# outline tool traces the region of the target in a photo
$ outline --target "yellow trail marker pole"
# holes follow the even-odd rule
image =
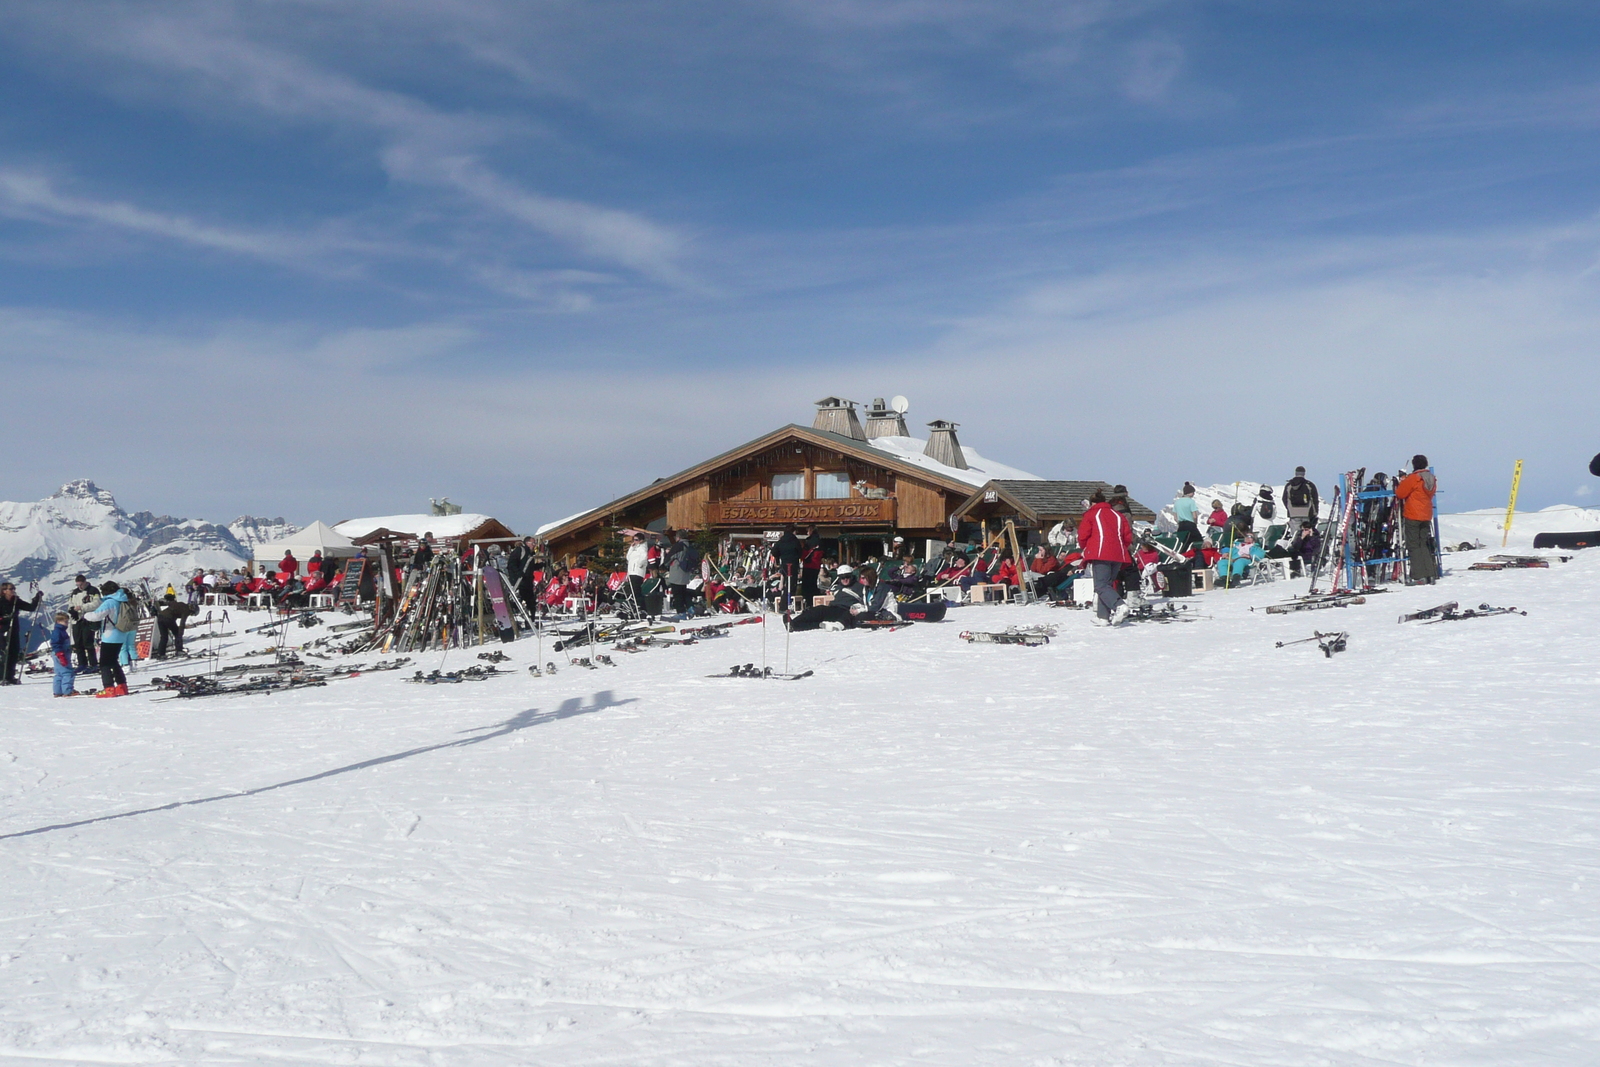
[[[1514,517],[1514,511],[1519,488],[1523,464],[1523,460],[1519,459],[1515,464],[1508,506],[1503,527],[1502,547],[1506,546]]]

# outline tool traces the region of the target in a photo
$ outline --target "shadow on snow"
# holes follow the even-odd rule
[[[73,821],[54,824],[0,835],[0,841],[29,836],[232,799],[244,798],[321,780],[355,771],[378,766],[445,749],[468,747],[509,735],[528,728],[571,717],[600,711],[632,702],[632,698],[618,701],[608,689],[595,694],[590,705],[583,705],[576,696],[565,701],[554,711],[541,713],[536,709],[528,709],[500,723],[461,732],[478,735],[415,748],[401,752],[369,759],[275,784]]]

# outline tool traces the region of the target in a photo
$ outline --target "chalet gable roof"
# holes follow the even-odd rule
[[[598,507],[539,529],[537,535],[550,539],[564,536],[612,513],[624,510],[660,494],[667,493],[679,486],[709,475],[749,454],[760,452],[791,440],[813,444],[956,493],[969,493],[974,485],[976,471],[958,471],[920,455],[920,444],[914,455],[908,447],[896,447],[896,443],[913,439],[881,438],[869,442],[797,424],[789,424],[767,434]]]
[[[991,492],[1020,515],[1035,523],[1042,521],[1081,517],[1085,510],[1084,502],[1098,490],[1109,497],[1113,486],[1102,481],[1064,480],[1028,480],[994,479],[981,486],[955,510],[954,516],[960,518],[984,503]],[[1129,497],[1129,512],[1135,520],[1153,521],[1156,517],[1152,510]]]

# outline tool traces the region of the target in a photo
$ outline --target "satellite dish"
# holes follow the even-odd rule
[[[909,408],[909,402],[907,398],[902,395],[895,395],[890,402],[891,409],[900,414],[904,414]]]

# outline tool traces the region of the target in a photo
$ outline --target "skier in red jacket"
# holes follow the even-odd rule
[[[1103,493],[1097,490],[1091,498],[1091,505],[1081,520],[1079,528],[1079,545],[1092,574],[1096,598],[1096,616],[1107,625],[1119,625],[1127,618],[1128,609],[1121,596],[1117,580],[1123,567],[1131,563],[1132,526],[1128,516],[1107,503]]]

